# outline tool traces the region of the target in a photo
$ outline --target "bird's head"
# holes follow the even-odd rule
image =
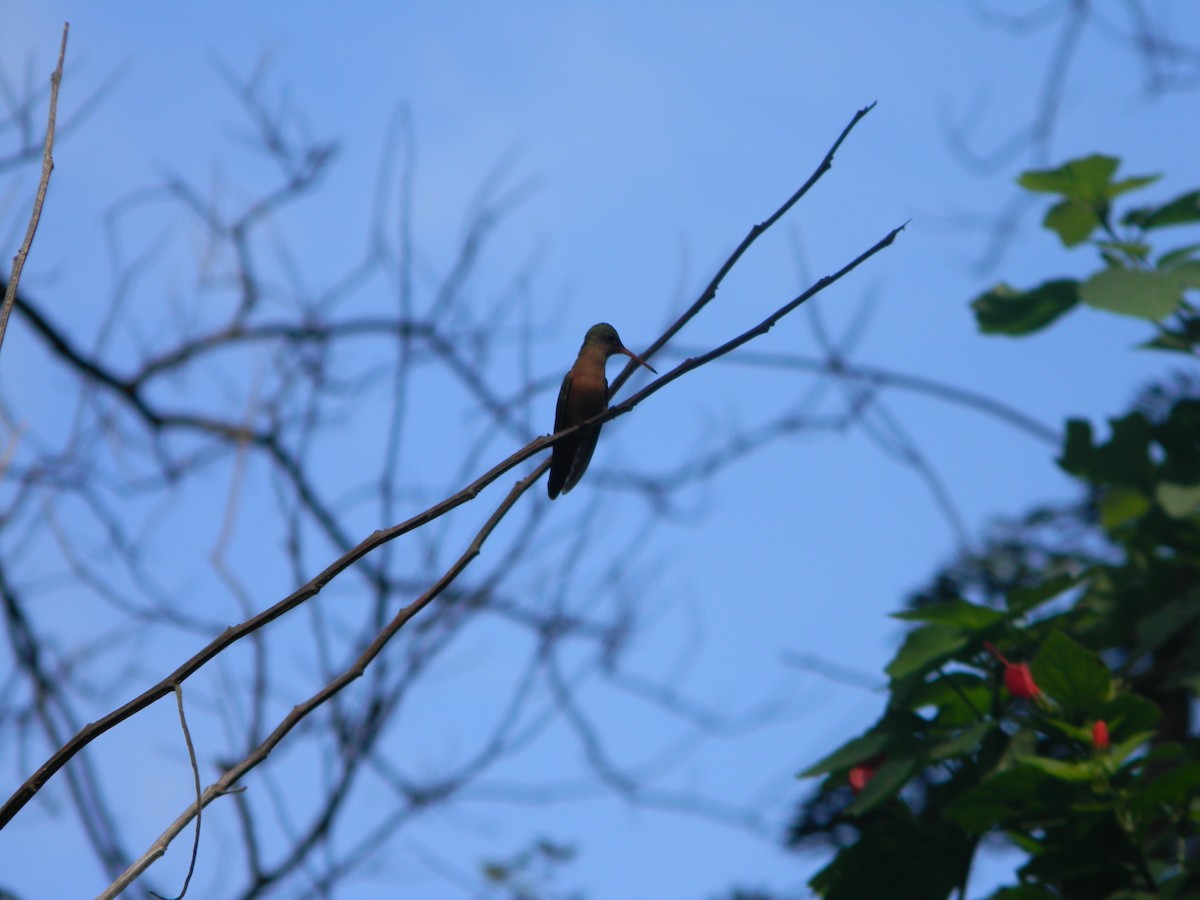
[[[618,354],[626,355],[642,366],[657,374],[655,369],[623,345],[615,328],[607,323],[599,323],[590,327],[585,336],[583,347],[596,347],[603,351],[606,358]]]

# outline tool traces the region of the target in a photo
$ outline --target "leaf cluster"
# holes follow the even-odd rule
[[[1140,409],[1110,421],[1105,438],[1082,420],[1069,421],[1058,465],[1078,479],[1087,499],[1071,516],[1075,532],[1054,553],[1016,540],[990,547],[958,574],[943,573],[915,606],[895,615],[913,626],[888,665],[888,706],[876,724],[801,773],[820,778],[824,818],[797,826],[795,838],[850,828],[852,835],[810,885],[826,898],[966,896],[968,873],[983,841],[1001,839],[1026,854],[1015,883],[993,894],[996,899],[1200,897],[1200,745],[1194,720],[1200,674],[1200,402],[1178,391],[1153,411]],[[1200,286],[1200,244],[1185,244],[1155,256],[1147,237],[1158,229],[1200,223],[1200,190],[1155,206],[1133,207],[1116,218],[1113,200],[1156,181],[1151,175],[1116,180],[1117,159],[1097,155],[1020,177],[1024,188],[1056,196],[1043,222],[1068,248],[1090,243],[1098,252],[1104,268],[1084,280],[1056,278],[1024,292],[1000,284],[971,304],[984,333],[1030,335],[1081,303],[1149,320],[1159,330],[1149,347],[1194,354],[1200,323],[1186,293]],[[1015,698],[1005,686],[1005,669],[1026,664],[1037,689]],[[1020,576],[1005,584],[961,574],[993,573],[1014,557],[1022,560]]]
[[[1001,282],[975,299],[971,304],[983,333],[1023,336],[1040,330],[1081,304],[1154,322],[1157,332],[1150,346],[1193,354],[1200,335],[1195,329],[1195,308],[1187,299],[1188,293],[1200,289],[1200,243],[1181,244],[1155,255],[1148,238],[1159,229],[1200,223],[1200,190],[1191,191],[1161,204],[1131,208],[1115,220],[1111,202],[1121,195],[1155,182],[1159,176],[1138,176],[1116,180],[1119,159],[1096,154],[1050,170],[1026,172],[1018,182],[1029,191],[1051,194],[1058,198],[1042,219],[1045,227],[1056,233],[1065,248],[1091,245],[1099,254],[1105,266],[1085,279],[1054,278],[1023,290]]]

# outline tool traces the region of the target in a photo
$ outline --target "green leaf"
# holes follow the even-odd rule
[[[1179,808],[1186,807],[1200,792],[1200,761],[1189,761],[1166,772],[1152,780],[1142,791],[1131,798],[1135,809],[1143,813],[1151,812],[1160,806]]]
[[[1058,461],[1060,467],[1070,474],[1086,477],[1095,451],[1093,439],[1093,430],[1090,422],[1079,419],[1068,419],[1064,442],[1064,450]]]
[[[1200,290],[1200,260],[1186,260],[1180,261],[1176,260],[1161,266],[1157,271],[1165,277],[1173,280],[1181,294],[1186,290]]]
[[[1176,311],[1182,299],[1183,284],[1173,273],[1117,268],[1107,268],[1088,278],[1079,288],[1079,297],[1085,303],[1095,308],[1159,322]]]
[[[1136,655],[1155,652],[1168,642],[1183,634],[1200,615],[1200,607],[1190,597],[1171,601],[1146,611],[1137,621],[1136,629],[1137,639],[1134,649]]]
[[[1082,890],[1066,890],[1065,896],[1073,898],[1104,898],[1108,900],[1133,900],[1125,889],[1144,882],[1137,872],[1146,865],[1130,834],[1122,828],[1112,808],[1073,809],[1068,819],[1046,824],[1042,850],[1018,871],[1024,878],[1035,883],[1082,885]]]
[[[1111,184],[1109,188],[1108,198],[1112,198],[1124,193],[1142,188],[1160,180],[1161,175],[1155,174],[1156,175],[1137,176],[1133,176]]]
[[[835,855],[831,863],[814,876],[809,883],[814,895],[829,900],[872,900],[901,897],[905,900],[945,900],[964,879],[975,847],[959,831],[943,823],[919,823],[909,815],[878,817],[866,826],[853,845],[844,848]]]
[[[1167,514],[1173,518],[1183,518],[1190,515],[1200,508],[1200,485],[1181,485],[1163,482],[1157,485],[1155,489],[1155,499]]]
[[[1018,184],[1026,189],[1034,192],[1058,194],[1085,202],[1093,202],[1109,198],[1112,177],[1121,163],[1118,158],[1097,154],[1070,161],[1054,169],[1026,171],[1018,179]]]
[[[1082,646],[1062,632],[1053,632],[1045,641],[1030,665],[1034,679],[1040,688],[1056,700],[1066,715],[1082,719],[1093,719],[1099,716],[1108,700],[1112,686],[1111,673],[1099,656]]]
[[[1081,580],[1079,576],[1066,573],[1060,573],[1035,586],[1014,588],[1006,595],[1006,605],[1010,612],[1016,614],[1023,614],[1050,600],[1055,598],[1076,585]]]
[[[1064,246],[1071,247],[1084,243],[1102,222],[1095,206],[1078,200],[1066,199],[1052,206],[1047,212],[1043,220],[1043,226],[1057,233]]]
[[[930,761],[938,761],[970,755],[977,749],[987,735],[996,725],[995,721],[985,720],[976,722],[958,734],[931,747],[927,754]]]
[[[1122,218],[1123,224],[1136,226],[1146,230],[1150,229],[1190,223],[1200,221],[1200,189],[1180,196],[1166,204],[1156,207],[1144,207],[1131,210]]]
[[[1091,722],[1081,725],[1073,724],[1067,720],[1043,713],[1039,718],[1039,730],[1046,733],[1055,732],[1071,740],[1081,744],[1091,744]],[[1014,754],[1023,758],[1036,755],[1035,748],[1036,742],[1027,748],[1018,748],[1024,751],[1024,755],[1018,753]]]
[[[1101,241],[1098,245],[1101,249],[1109,254],[1108,258],[1129,260],[1138,263],[1144,263],[1148,260],[1152,247],[1143,241]]]
[[[1153,769],[1160,770],[1168,764],[1176,763],[1184,759],[1185,753],[1181,744],[1174,742],[1165,742],[1157,744],[1151,748],[1142,759],[1138,760],[1143,769]]]
[[[1108,724],[1113,738],[1123,738],[1134,734],[1143,733],[1153,729],[1161,715],[1158,705],[1136,694],[1124,693],[1113,697],[1105,707],[1101,716]]]
[[[1109,490],[1100,503],[1101,522],[1105,529],[1111,532],[1124,525],[1139,519],[1152,507],[1151,501],[1140,491],[1131,487],[1118,485]]]
[[[1114,763],[1124,762],[1127,758],[1147,745],[1156,735],[1156,731],[1145,731],[1147,732],[1136,733],[1121,741],[1112,743],[1107,754],[1108,758]],[[1141,767],[1143,760],[1139,757],[1134,767]]]
[[[1193,341],[1186,333],[1163,328],[1155,337],[1138,346],[1144,349],[1157,349],[1188,354],[1190,356],[1194,351]]]
[[[935,623],[915,629],[907,634],[900,649],[884,671],[895,681],[920,671],[927,670],[948,659],[968,643],[969,639],[959,628]]]
[[[943,815],[969,831],[981,833],[993,827],[1043,812],[1060,815],[1072,798],[1076,789],[1073,784],[1053,777],[1034,767],[1019,764],[987,777],[983,782],[966,790],[947,806]]]
[[[902,704],[913,710],[934,706],[937,711],[933,725],[939,732],[959,730],[974,725],[990,708],[995,694],[993,681],[969,672],[957,671],[938,675],[934,679],[914,685],[912,689],[904,695],[893,692],[893,704]]]
[[[1060,466],[1069,473],[1101,485],[1144,485],[1150,481],[1153,471],[1149,458],[1150,434],[1149,422],[1142,413],[1136,412],[1122,418],[1110,420],[1112,435],[1106,444],[1094,445],[1091,424],[1081,420],[1068,420],[1063,456],[1059,459]]]
[[[1032,767],[1059,781],[1075,783],[1089,783],[1096,777],[1096,768],[1091,760],[1080,762],[1071,762],[1040,756],[1021,757],[1021,764]]]
[[[1176,485],[1192,485],[1200,483],[1200,443],[1196,440],[1200,432],[1200,402],[1194,399],[1180,399],[1175,402],[1167,419],[1155,429],[1155,436],[1165,455],[1160,464],[1158,474],[1158,481]]]
[[[1078,282],[1067,279],[1046,282],[1028,291],[1022,292],[1002,283],[976,298],[971,305],[982,333],[1015,336],[1023,335],[1042,329],[1075,306],[1078,301]]]
[[[886,731],[874,730],[866,734],[851,740],[813,765],[799,773],[798,778],[807,778],[826,773],[850,768],[882,754],[892,738]]]
[[[1018,183],[1030,191],[1060,195],[1063,199],[1050,208],[1043,221],[1044,226],[1058,234],[1064,245],[1070,247],[1084,242],[1095,229],[1107,221],[1109,205],[1112,199],[1119,195],[1142,187],[1155,181],[1159,176],[1137,176],[1117,181],[1112,181],[1120,162],[1118,158],[1098,154],[1067,162],[1056,169],[1029,171],[1019,176]]]
[[[858,797],[846,810],[848,815],[857,816],[867,812],[896,795],[912,776],[919,767],[917,760],[910,757],[902,758],[888,759],[876,770]]]
[[[910,610],[893,613],[894,618],[910,621],[919,621],[954,626],[968,632],[976,632],[987,628],[1004,618],[1003,614],[991,608],[971,603],[964,600],[959,599],[941,603],[933,604]]]
[[[1026,834],[1020,832],[1010,831],[1006,836],[1013,846],[1029,855],[1033,855],[1041,851],[1043,847],[1042,841],[1032,835]],[[1055,898],[1057,900],[1058,896],[1056,893]]]
[[[1165,253],[1157,260],[1156,267],[1160,269],[1170,269],[1182,262],[1190,260],[1195,256],[1197,250],[1200,250],[1200,244],[1189,244]]]

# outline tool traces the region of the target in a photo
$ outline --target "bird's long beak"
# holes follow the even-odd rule
[[[623,353],[642,366],[646,367],[648,369],[653,373],[657,375],[657,371],[644,360],[623,346],[619,346],[619,352]]]

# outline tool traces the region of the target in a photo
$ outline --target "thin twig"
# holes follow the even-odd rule
[[[699,297],[643,354],[643,358],[648,359],[672,338],[714,298],[723,280],[753,243],[801,199],[832,166],[834,156],[851,131],[877,104],[873,103],[858,110],[833,143],[822,160],[806,181],[777,209],[766,219],[752,227],[742,241],[723,263]],[[638,367],[631,361],[613,381],[608,395],[613,396]]]
[[[194,837],[189,866],[181,892],[174,900],[183,900],[193,875],[198,854],[198,849],[201,831],[201,809],[200,804],[202,793],[199,769],[193,743],[186,720],[183,699],[182,685],[175,685],[178,713],[192,769],[197,807]],[[160,897],[151,891],[152,896]],[[101,898],[109,895],[102,893]]]
[[[1059,432],[1020,410],[988,396],[953,384],[925,377],[844,360],[817,359],[790,354],[755,352],[745,352],[729,358],[727,362],[739,365],[773,368],[788,368],[819,372],[881,388],[893,387],[924,394],[973,409],[1001,420],[1051,446],[1058,447],[1062,439]],[[675,353],[683,357],[700,351],[689,347],[675,347]]]
[[[14,258],[0,313],[0,344],[2,344],[12,307],[15,302],[18,283],[38,226],[50,178],[54,165],[52,154],[59,87],[61,82],[69,27],[69,23],[64,22],[57,66],[51,76],[48,121],[42,157],[42,168],[31,216],[24,239]]]

